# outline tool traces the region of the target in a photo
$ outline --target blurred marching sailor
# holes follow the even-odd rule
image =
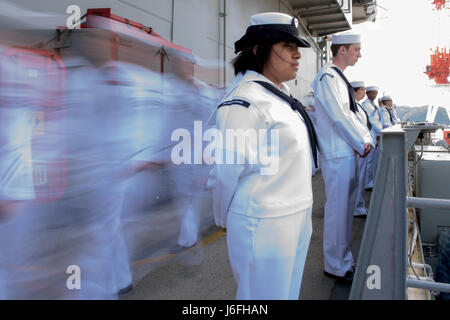
[[[353,217],[356,201],[357,179],[357,168],[356,155],[366,157],[374,143],[369,131],[358,119],[357,112],[357,106],[353,93],[353,89],[343,73],[348,66],[354,66],[359,58],[361,46],[360,36],[355,34],[332,35],[332,42],[331,49],[333,56],[332,62],[325,64],[316,76],[311,85],[315,94],[316,119],[318,138],[321,154],[321,167],[326,189],[326,198],[324,222],[324,239],[323,243],[324,255],[324,274],[330,277],[352,282],[354,270],[354,262],[350,247]]]
[[[27,205],[35,199],[32,169],[32,124],[31,120],[32,114],[30,106],[21,104],[21,98],[0,105],[1,116],[0,145],[0,275],[0,299],[15,299],[20,298],[20,286],[25,278],[25,272],[19,272],[18,268],[29,266],[34,247],[32,241],[23,241],[28,240],[37,235],[27,232],[33,228],[27,218],[34,218],[32,207]],[[1,98],[5,97],[5,89]]]
[[[367,164],[365,184],[365,189],[372,189],[374,186],[374,180],[377,166],[378,162],[379,152],[378,143],[381,132],[383,128],[382,122],[378,108],[375,102],[378,92],[378,87],[374,86],[367,86],[366,91],[367,99],[363,101],[362,106],[368,115],[372,126],[372,129],[376,136],[375,148],[367,157]]]
[[[194,77],[194,69],[197,61],[193,55],[180,52],[170,52],[172,61],[175,65],[173,73],[168,75],[165,81],[165,93],[172,98],[169,107],[171,112],[170,129],[167,138],[168,142],[183,138],[182,142],[186,142],[182,136],[177,136],[177,132],[183,131],[193,138],[186,150],[183,149],[183,157],[179,157],[180,150],[176,146],[171,149],[170,162],[170,173],[175,181],[175,196],[176,212],[180,219],[180,227],[177,242],[174,246],[170,248],[170,253],[178,253],[196,245],[198,240],[202,212],[205,202],[211,194],[205,189],[210,166],[203,162],[203,144],[197,142],[202,140],[202,132],[207,130],[207,120],[219,99],[219,91]],[[180,159],[176,161],[175,157]]]

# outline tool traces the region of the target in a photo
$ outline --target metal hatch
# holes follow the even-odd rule
[[[342,31],[349,30],[351,29],[351,23],[345,15],[351,13],[351,8],[348,7],[352,3],[351,0],[290,0],[291,5],[301,19],[306,22],[306,25],[310,33],[315,36],[323,36]]]
[[[377,10],[376,0],[290,0],[291,5],[298,15],[306,24],[307,29],[312,35],[317,37],[324,36],[338,32],[350,30],[352,24],[356,24],[368,21],[375,21]]]

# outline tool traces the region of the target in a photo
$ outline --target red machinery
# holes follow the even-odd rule
[[[449,8],[450,7],[449,5],[449,1],[447,0],[434,0],[432,4],[435,5],[436,9],[437,10],[441,10],[445,8]]]
[[[434,79],[437,84],[449,84],[448,78],[450,65],[449,64],[450,52],[447,52],[447,48],[440,49],[436,46],[436,51],[430,56],[431,64],[426,66],[426,73],[430,79]]]
[[[450,145],[450,130],[444,130],[443,135],[444,140]]]
[[[43,86],[51,89],[46,97],[28,97],[27,103],[33,111],[31,122],[33,126],[33,137],[37,137],[31,146],[33,157],[32,162],[33,180],[37,203],[56,201],[65,193],[67,186],[67,151],[65,141],[61,141],[64,145],[53,146],[52,139],[47,139],[47,124],[55,122],[60,123],[66,121],[64,112],[52,112],[64,103],[66,90],[65,86],[66,78],[64,58],[79,55],[86,57],[99,65],[113,60],[127,61],[142,65],[155,71],[167,72],[176,67],[172,59],[168,60],[166,50],[172,49],[172,52],[177,52],[187,55],[193,55],[191,50],[172,43],[154,32],[152,29],[141,24],[112,14],[110,8],[87,9],[86,20],[81,26],[83,31],[72,33],[59,30],[58,35],[70,34],[71,40],[67,45],[54,47],[55,51],[39,48],[20,46],[10,46],[0,57],[0,83],[6,82],[5,77],[11,77],[3,72],[2,67],[3,63],[16,66],[18,70],[26,70],[26,73],[18,73],[12,77],[23,77],[15,79],[6,79],[25,85],[38,79],[45,82]],[[48,158],[46,150],[62,150],[58,158]],[[5,120],[0,111],[0,128]],[[22,90],[21,85],[13,90]],[[44,44],[49,45],[54,39]],[[143,41],[134,41],[136,38]]]
[[[127,60],[137,64],[141,64],[154,71],[158,70],[162,73],[166,72],[165,64],[170,69],[172,64],[168,58],[167,49],[186,55],[192,56],[192,50],[175,44],[166,39],[153,31],[153,29],[142,24],[119,16],[111,13],[111,8],[94,8],[87,10],[85,22],[80,25],[82,29],[87,30],[92,28],[100,30],[104,30],[110,33],[109,46],[109,53],[102,57],[107,60],[119,60],[123,61]],[[92,47],[89,43],[82,53],[89,55]],[[99,56],[98,46],[92,54]],[[142,40],[141,45],[132,40]],[[131,46],[127,44],[131,39],[133,43]],[[165,60],[169,60],[168,64]],[[158,57],[158,60],[154,59]]]

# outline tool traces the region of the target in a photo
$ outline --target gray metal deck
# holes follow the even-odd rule
[[[201,236],[203,240],[198,246],[181,254],[171,255],[161,251],[161,255],[150,254],[148,258],[144,258],[145,254],[139,254],[140,259],[134,259],[131,264],[135,280],[135,287],[132,292],[119,297],[124,300],[133,299],[192,299],[196,300],[223,299],[234,299],[236,286],[229,263],[226,245],[226,237],[220,229],[212,225],[202,231]],[[300,298],[309,300],[348,299],[351,286],[327,277],[323,273],[323,251],[322,247],[323,235],[323,210],[325,202],[325,196],[323,179],[319,171],[313,178],[314,203],[312,216],[313,222],[313,232],[306,262]],[[352,241],[352,250],[355,260],[358,256],[359,247],[366,219],[355,217],[354,222]],[[369,202],[370,192],[366,192],[366,206]],[[170,208],[167,208],[166,215],[170,215]]]

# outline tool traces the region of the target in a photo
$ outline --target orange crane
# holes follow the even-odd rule
[[[436,9],[437,10],[441,10],[445,8],[449,8],[450,7],[449,5],[450,1],[448,0],[434,0],[432,4],[435,5]]]
[[[436,51],[430,55],[431,64],[426,66],[426,73],[430,79],[434,79],[437,84],[449,84],[448,78],[449,72],[449,64],[450,52],[447,52],[447,48],[440,49],[436,46]]]

